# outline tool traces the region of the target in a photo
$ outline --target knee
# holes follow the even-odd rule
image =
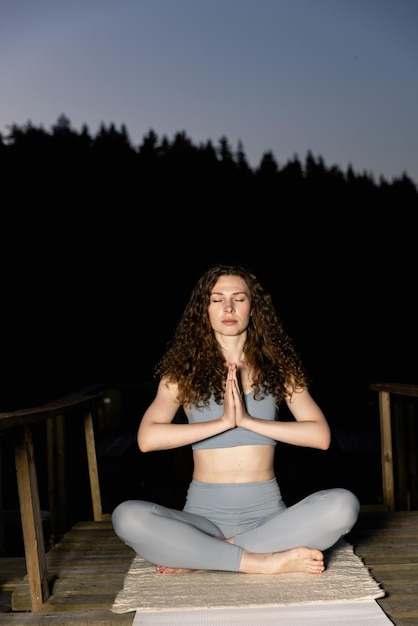
[[[111,518],[112,524],[115,531],[117,535],[124,534],[121,532],[125,524],[126,519],[129,514],[130,507],[129,506],[129,501],[127,502],[123,502],[118,505],[112,513]]]
[[[346,530],[345,532],[348,533],[357,521],[360,510],[360,502],[353,492],[344,488],[335,488],[333,492],[335,509],[338,516]]]
[[[111,516],[112,525],[117,535],[122,538],[128,537],[133,527],[137,526],[141,517],[141,501],[129,500],[119,504],[114,510]]]

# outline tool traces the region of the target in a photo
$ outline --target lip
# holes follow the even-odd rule
[[[237,323],[236,320],[228,319],[224,319],[226,320],[222,320],[222,323],[226,325],[233,325]]]

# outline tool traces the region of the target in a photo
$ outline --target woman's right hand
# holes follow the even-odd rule
[[[229,428],[233,428],[237,426],[243,426],[243,423],[248,415],[243,399],[240,383],[238,379],[238,369],[236,364],[230,364],[228,368],[228,373],[224,398],[224,409],[223,420],[227,422]]]

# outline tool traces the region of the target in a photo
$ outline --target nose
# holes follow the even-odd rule
[[[225,304],[225,312],[232,312],[234,309],[232,302],[229,302]]]

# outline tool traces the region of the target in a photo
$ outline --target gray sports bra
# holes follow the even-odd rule
[[[276,445],[277,441],[273,439],[266,437],[240,427],[237,427],[197,442],[191,445],[193,450],[204,449],[234,447],[244,445],[256,445],[269,444]],[[253,390],[244,396],[244,400],[248,413],[252,416],[261,419],[275,421],[278,411],[275,398],[271,395],[263,395],[260,400],[255,400]],[[216,403],[212,393],[208,407],[198,407],[195,405],[191,405],[187,417],[189,423],[198,423],[210,421],[220,418],[223,412],[223,401],[219,404]]]

